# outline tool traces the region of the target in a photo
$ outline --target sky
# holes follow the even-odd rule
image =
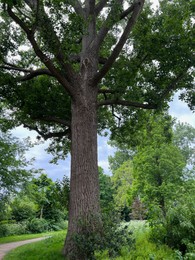
[[[27,159],[35,158],[33,165],[34,168],[39,169],[44,169],[44,170],[52,180],[62,179],[64,175],[70,176],[70,157],[69,155],[65,161],[59,161],[57,166],[48,162],[52,159],[52,155],[48,154],[44,149],[48,147],[50,141],[48,141],[40,145],[37,145],[32,148],[30,148],[26,155]],[[173,100],[170,104],[169,113],[179,121],[188,123],[194,127],[195,127],[195,114],[188,108],[187,104],[177,99],[179,94],[176,94]],[[98,165],[102,167],[105,173],[110,175],[111,173],[109,169],[108,156],[114,155],[115,149],[107,144],[108,138],[104,137],[98,136]],[[12,131],[13,135],[21,139],[25,138],[29,136],[31,137],[32,141],[36,139],[37,133],[34,131],[29,131],[22,127],[18,127]]]

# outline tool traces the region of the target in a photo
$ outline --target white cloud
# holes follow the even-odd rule
[[[102,167],[104,171],[104,173],[110,175],[111,173],[109,168],[109,164],[107,159],[103,160],[98,161],[98,166]]]
[[[191,125],[194,127],[195,127],[195,115],[190,109],[186,103],[180,100],[179,99],[179,93],[180,92],[176,93],[172,102],[170,102],[170,107],[169,112],[171,116],[175,117],[178,121],[190,124]]]

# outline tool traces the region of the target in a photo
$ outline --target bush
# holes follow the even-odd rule
[[[178,202],[171,205],[167,211],[166,217],[162,218],[157,221],[152,221],[152,231],[151,236],[155,241],[157,240],[162,243],[166,243],[170,247],[181,251],[183,255],[187,252],[191,252],[194,247],[195,235],[195,202],[191,199],[186,200]]]
[[[36,216],[37,208],[35,204],[27,199],[22,200],[16,199],[13,202],[11,207],[12,209],[11,216],[12,214],[12,219],[16,220],[18,222],[25,220],[31,219],[31,218]]]
[[[45,232],[49,230],[49,223],[44,219],[39,219],[36,218],[32,219],[32,220],[28,222],[28,230],[32,233],[40,233]]]
[[[49,229],[54,231],[58,231],[67,229],[68,225],[68,222],[66,221],[60,221],[56,223],[52,221],[51,221],[49,225]]]
[[[20,222],[22,223],[14,224],[1,224],[0,227],[0,237],[4,237],[14,235],[18,235],[25,234],[29,233],[27,227],[27,223],[25,222]]]
[[[131,236],[133,234],[127,228],[120,225],[120,218],[111,216],[107,217],[103,217],[103,224],[98,217],[91,216],[91,218],[87,221],[80,220],[80,233],[75,235],[74,236],[74,240],[77,247],[77,251],[80,255],[80,259],[85,259],[89,260],[96,259],[95,254],[97,252],[104,251],[108,252],[109,257],[114,257],[120,254],[121,248],[124,246],[132,246],[133,242],[134,242]],[[94,217],[95,219],[95,225],[94,223]],[[74,259],[74,256],[71,257]],[[93,227],[95,226],[95,230]]]

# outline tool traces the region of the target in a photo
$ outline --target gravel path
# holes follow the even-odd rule
[[[2,244],[0,244],[0,260],[2,260],[5,255],[10,251],[13,249],[14,249],[22,245],[28,244],[31,243],[38,241],[43,240],[49,237],[39,237],[41,238],[36,238],[28,240],[15,242],[8,243]]]

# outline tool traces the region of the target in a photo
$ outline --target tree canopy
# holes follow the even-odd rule
[[[137,118],[137,108],[161,108],[165,101],[169,101],[176,89],[185,89],[180,96],[193,110],[194,104],[193,77],[194,72],[192,68],[194,61],[193,48],[191,43],[193,39],[193,6],[192,1],[181,1],[160,1],[160,9],[153,11],[147,3],[132,33],[128,36],[125,29],[129,31],[132,25],[125,26],[125,22],[132,13],[129,23],[133,23],[134,16],[138,15],[137,2],[129,3],[129,7],[125,9],[119,2],[111,3],[112,7],[104,7],[107,1],[101,1],[92,8],[95,13],[97,36],[92,39],[93,44],[97,46],[99,57],[98,73],[96,78],[97,82],[105,75],[110,67],[109,74],[101,81],[98,98],[99,114],[99,130],[110,127],[114,132],[119,122],[122,129],[126,118],[131,118],[131,126],[139,124]],[[16,123],[35,130],[45,139],[52,137],[61,143],[61,148],[51,145],[49,150],[56,148],[55,152],[68,152],[69,146],[71,112],[70,107],[72,95],[67,83],[65,89],[60,87],[62,75],[66,74],[66,81],[71,77],[78,74],[82,67],[80,60],[82,56],[82,37],[87,35],[87,29],[90,24],[85,15],[85,4],[71,2],[65,3],[61,1],[34,1],[9,1],[3,0],[1,6],[1,59],[1,86],[0,90],[1,100],[7,101],[12,111],[12,120],[14,117]],[[125,39],[117,40],[123,28]],[[139,117],[143,114],[140,110]],[[114,119],[110,116],[114,115]]]

